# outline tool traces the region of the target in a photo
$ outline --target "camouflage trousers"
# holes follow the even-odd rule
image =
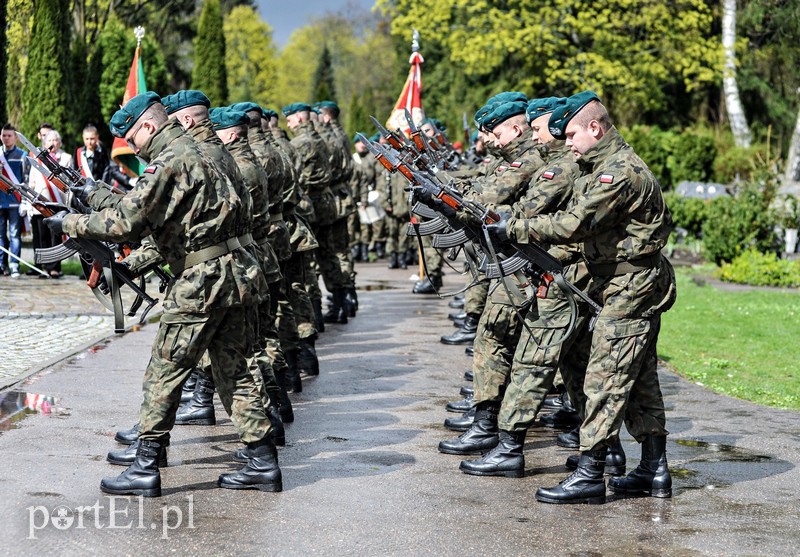
[[[489,291],[490,281],[484,280],[467,290],[464,294],[465,300],[464,311],[468,314],[481,315],[486,307]]]
[[[144,398],[140,412],[140,438],[168,443],[180,400],[182,386],[207,350],[216,387],[226,412],[230,415],[242,442],[253,443],[271,434],[271,425],[265,413],[261,392],[248,369],[247,357],[252,351],[252,332],[247,330],[254,320],[252,309],[241,307],[217,308],[207,313],[182,314],[166,312],[162,315],[143,383]]]
[[[349,247],[353,247],[362,241],[362,236],[360,220],[357,211],[347,216],[347,227],[349,242]]]
[[[392,215],[387,215],[384,220],[386,221],[386,252],[390,254],[393,253],[402,253],[406,252],[410,245],[409,238],[407,234],[407,229],[408,217],[403,217],[399,218]]]
[[[472,369],[474,377],[473,382],[475,403],[492,401],[500,402],[503,398],[512,364],[513,355],[521,334],[521,325],[514,307],[506,303],[499,303],[497,298],[507,298],[496,290],[481,315],[474,344],[474,352]]]
[[[423,236],[422,243],[427,270],[427,274],[432,277],[437,277],[441,278],[443,274],[444,259],[441,253],[436,249],[431,246],[431,236]]]
[[[509,381],[498,416],[498,426],[505,431],[526,431],[533,423],[560,370],[566,387],[576,408],[582,412],[585,402],[583,387],[585,360],[588,355],[585,343],[575,341],[585,337],[589,320],[584,311],[577,319],[575,328],[568,339],[565,335],[572,315],[567,298],[555,283],[551,283],[544,298],[537,298],[526,315],[525,322],[514,356]],[[591,278],[584,262],[566,267],[564,274],[566,279],[585,291]],[[574,370],[576,361],[579,368]]]
[[[597,447],[606,446],[618,437],[623,421],[631,434],[640,444],[647,435],[667,436],[665,410],[657,373],[657,358],[656,347],[660,326],[660,314],[649,318],[629,318],[607,317],[601,314],[594,329],[584,384],[586,399],[585,417],[580,432],[580,451],[587,451]]]
[[[343,247],[347,252],[346,227],[346,223],[342,218],[329,225],[314,227],[314,234],[319,244],[316,254],[316,260],[327,290],[332,293],[334,289],[347,287],[349,280],[343,272],[339,252]]]
[[[348,226],[348,217],[342,217],[333,223],[332,228],[335,239],[334,249],[338,260],[342,277],[345,282],[345,287],[355,287],[355,264],[350,245]]]
[[[291,257],[282,268],[286,283],[286,289],[287,301],[279,300],[278,311],[278,329],[283,330],[291,325],[286,322],[289,318],[289,312],[293,313],[293,317],[299,339],[316,338],[317,334],[314,312],[309,293],[306,287],[306,274],[308,267],[307,261],[314,258],[307,252],[294,252]]]
[[[367,243],[369,251],[375,251],[375,243],[386,241],[387,218],[386,217],[371,224],[361,224],[361,234],[362,242]]]

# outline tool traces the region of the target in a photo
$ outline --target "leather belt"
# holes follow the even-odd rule
[[[591,274],[595,276],[618,276],[656,267],[661,259],[661,253],[657,252],[648,256],[628,261],[609,263],[594,263],[587,261],[587,266]]]

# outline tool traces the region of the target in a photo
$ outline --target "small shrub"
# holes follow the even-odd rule
[[[716,142],[713,136],[707,130],[690,128],[683,131],[673,140],[671,153],[667,160],[667,165],[673,186],[683,181],[695,181],[708,182],[712,177],[714,161],[717,155]]]
[[[736,283],[763,286],[792,287],[800,287],[800,260],[794,260],[778,259],[775,253],[761,253],[751,248],[735,258],[729,263],[723,264],[719,271],[719,279],[726,281]]]
[[[665,131],[653,126],[636,125],[628,129],[622,131],[622,135],[638,155],[648,166],[660,183],[663,189],[670,189],[673,183],[668,166],[668,159],[673,148],[673,144],[677,136],[673,131]]]
[[[671,213],[675,226],[685,229],[692,238],[699,238],[701,234],[703,225],[707,219],[710,202],[699,198],[692,198],[681,196],[673,192],[666,192],[664,196],[665,201]]]

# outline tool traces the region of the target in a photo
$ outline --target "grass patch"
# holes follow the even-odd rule
[[[77,276],[81,276],[83,272],[80,262],[76,259],[72,258],[61,262],[61,271],[66,275]],[[22,272],[28,271],[29,267],[23,263],[20,268]]]
[[[663,316],[658,348],[659,356],[675,371],[688,379],[721,393],[772,407],[800,410],[800,385],[798,367],[797,342],[800,337],[800,294],[772,291],[733,292],[719,290],[711,285],[700,286],[691,280],[692,269],[677,269],[678,297],[675,306]]]

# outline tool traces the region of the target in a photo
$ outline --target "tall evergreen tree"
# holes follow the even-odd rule
[[[2,49],[2,57],[0,57],[0,122],[6,123],[6,68],[7,64],[6,41],[7,11],[7,0],[0,0],[0,49]]]
[[[325,46],[321,52],[320,59],[313,77],[313,101],[336,100],[333,66],[329,49]]]
[[[192,87],[202,91],[208,96],[214,107],[226,104],[228,96],[226,67],[225,44],[222,13],[220,7],[220,0],[205,0],[199,20],[197,36],[194,43],[195,47],[195,63],[192,75]]]
[[[57,0],[40,0],[36,2],[30,41],[28,65],[21,97],[23,113],[22,118],[22,130],[29,136],[35,136],[39,124],[43,121],[48,121],[63,133],[70,119],[68,109],[68,87],[65,76],[69,61],[69,48],[63,45],[70,45],[67,8],[67,3]]]

